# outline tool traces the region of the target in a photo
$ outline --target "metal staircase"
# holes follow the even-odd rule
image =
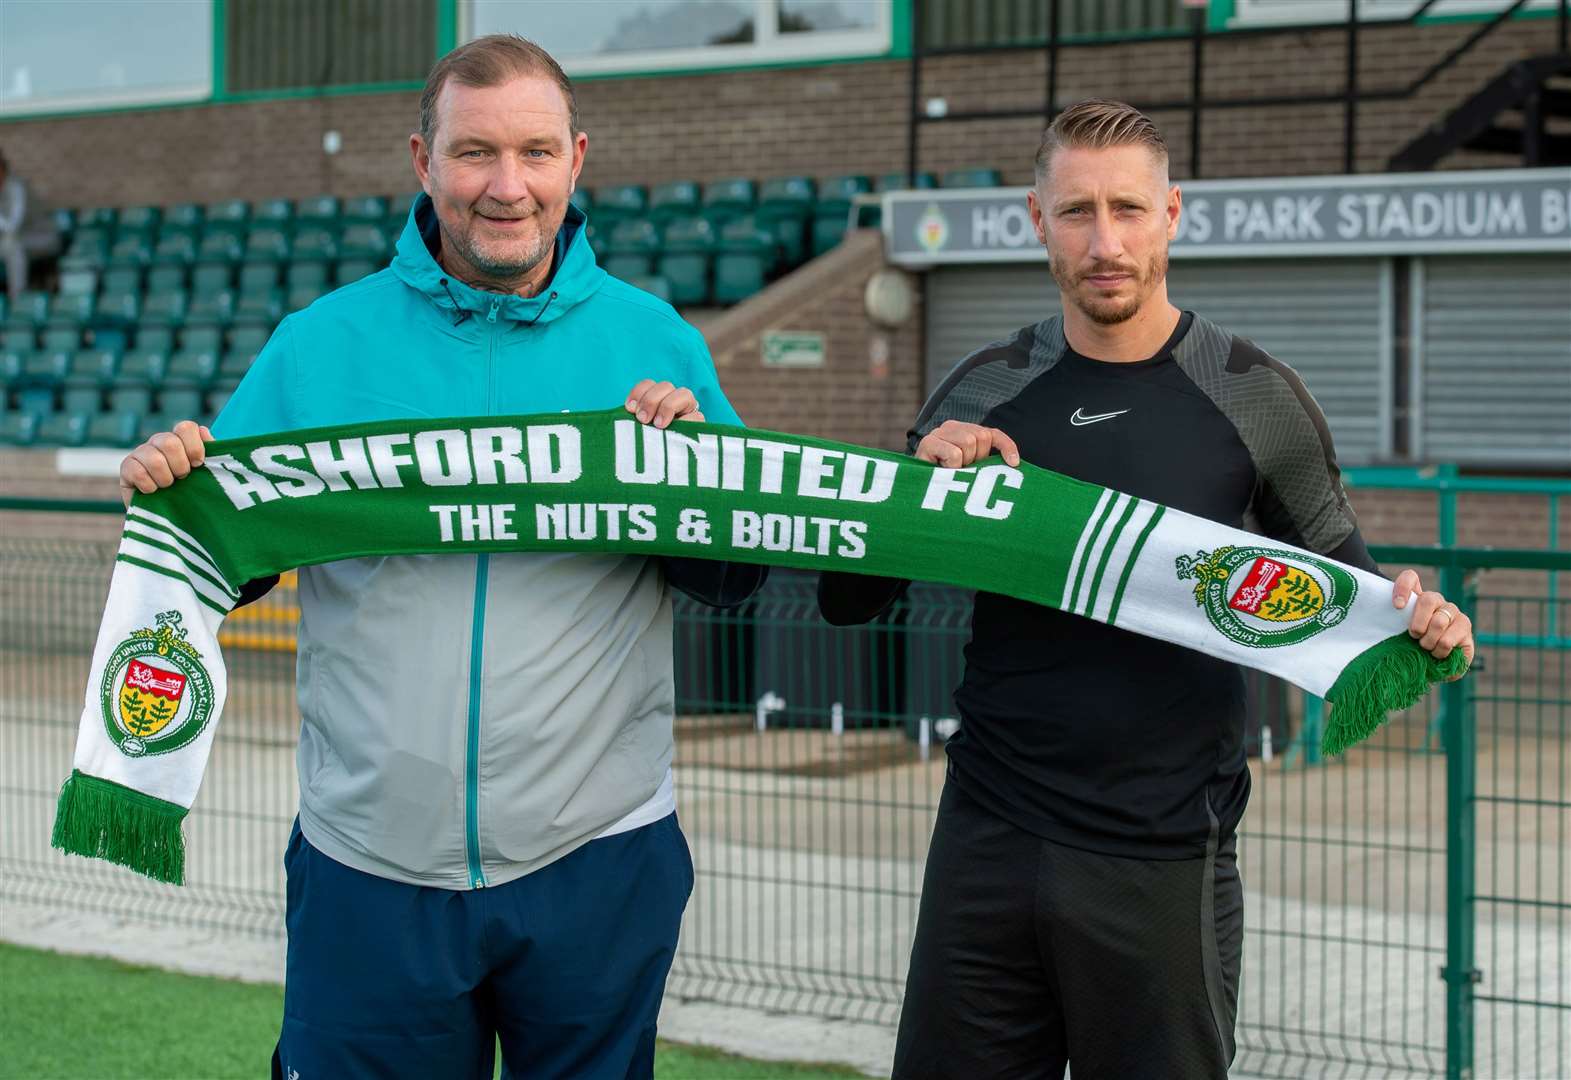
[[[1562,52],[1520,60],[1510,65],[1451,112],[1391,157],[1387,165],[1390,171],[1425,171],[1433,168],[1448,155],[1461,149],[1516,156],[1524,166],[1571,165],[1571,53]],[[1550,131],[1552,118],[1564,121]]]

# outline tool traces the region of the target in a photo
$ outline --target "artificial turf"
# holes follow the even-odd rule
[[[179,974],[97,958],[66,955],[0,944],[0,1076],[45,1080],[95,1080],[117,1078],[172,1080],[211,1080],[266,1076],[282,1010],[282,987]],[[657,1050],[655,1077],[661,1080],[840,1080],[860,1075],[842,1067],[755,1061],[704,1048],[662,1042]]]

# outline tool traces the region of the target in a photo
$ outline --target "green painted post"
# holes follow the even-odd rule
[[[1449,682],[1441,688],[1442,736],[1447,759],[1446,814],[1446,959],[1440,974],[1446,985],[1446,1073],[1448,1080],[1463,1080],[1472,1076],[1474,1037],[1474,993],[1481,976],[1474,963],[1476,849],[1475,845],[1476,735],[1464,681]],[[1462,568],[1454,562],[1441,569],[1441,591],[1471,613],[1475,606],[1466,594]]]
[[[212,0],[211,21],[212,33],[211,56],[212,90],[211,96],[214,101],[224,101],[227,97],[227,39],[226,25],[227,21],[226,0]]]
[[[457,0],[438,0],[437,7],[436,50],[438,58],[444,56],[457,46]]]

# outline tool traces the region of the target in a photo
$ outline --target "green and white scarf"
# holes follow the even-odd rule
[[[1324,749],[1336,754],[1372,733],[1389,710],[1410,706],[1432,683],[1462,669],[1461,652],[1437,662],[1406,633],[1410,612],[1392,607],[1390,583],[1367,572],[1131,496],[1032,467],[989,462],[951,471],[899,455],[811,438],[699,423],[658,430],[616,412],[373,423],[212,442],[204,466],[168,489],[135,498],[127,516],[89,679],[72,774],[62,789],[52,843],[65,851],[110,859],[165,882],[184,880],[182,821],[197,794],[227,690],[216,634],[244,582],[301,566],[369,555],[563,550],[709,558],[932,581],[999,593],[1058,608],[1273,673],[1335,703]]]

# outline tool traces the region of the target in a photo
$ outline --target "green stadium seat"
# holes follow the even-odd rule
[[[35,440],[35,445],[76,447],[85,444],[88,423],[91,415],[88,411],[69,411],[61,410],[40,418]]]
[[[57,230],[63,235],[68,236],[76,230],[77,216],[75,208],[59,207],[52,212]]]
[[[193,319],[220,324],[228,322],[235,314],[236,306],[236,295],[234,290],[227,289],[214,292],[193,294],[185,316],[187,320]]]
[[[653,274],[655,257],[660,250],[661,242],[658,230],[652,222],[640,219],[619,221],[613,230],[604,267],[608,273],[623,279]]]
[[[233,313],[235,317],[253,317],[271,322],[275,322],[283,316],[286,294],[282,287],[275,286],[265,290],[244,291],[239,294]]]
[[[73,351],[82,345],[82,327],[73,323],[57,323],[47,326],[39,336],[39,345],[42,350],[53,352],[58,351]]]
[[[101,229],[111,233],[118,222],[118,209],[113,207],[94,207],[79,210],[77,214],[76,226],[77,230],[90,229]]]
[[[251,211],[251,220],[254,225],[269,225],[287,228],[295,218],[295,206],[292,200],[284,198],[274,198],[255,203]]]
[[[20,387],[16,394],[16,403],[19,410],[41,416],[54,413],[56,405],[56,392],[53,387],[33,385]]]
[[[152,261],[153,245],[148,234],[134,233],[118,237],[110,249],[108,261],[110,265],[146,266]]]
[[[85,442],[90,413],[85,411],[63,411],[55,412],[41,418],[38,427],[35,441],[36,445],[47,445],[73,447],[81,446]]]
[[[253,355],[259,352],[271,337],[273,327],[255,322],[237,324],[231,331],[228,338],[229,349],[246,351]]]
[[[135,348],[140,351],[156,351],[166,354],[174,350],[175,338],[173,326],[162,320],[150,319],[137,323],[134,339]]]
[[[122,357],[112,381],[111,386],[135,386],[156,387],[162,383],[168,364],[168,351],[156,348],[138,349],[134,350]]]
[[[1002,176],[998,169],[981,167],[946,171],[942,176],[942,188],[982,188],[1002,186]]]
[[[186,325],[180,335],[180,350],[185,351],[197,351],[209,353],[215,357],[222,351],[225,334],[223,326],[216,322],[193,322]]]
[[[166,291],[186,288],[188,284],[188,269],[182,265],[156,265],[147,272],[146,287],[149,291]],[[106,275],[106,289],[109,283]],[[119,271],[109,271],[111,275]]]
[[[25,350],[12,348],[0,349],[0,383],[4,386],[12,386],[19,382],[26,359],[32,352],[31,346]],[[3,402],[3,392],[0,392],[0,402]]]
[[[642,218],[648,212],[648,193],[642,185],[617,185],[601,187],[595,190],[593,196],[596,209],[602,223],[614,229],[616,223],[629,219]]]
[[[190,416],[171,415],[163,413],[145,412],[140,418],[139,429],[135,440],[137,443],[144,442],[156,434],[172,431],[173,427],[180,421],[194,418]]]
[[[718,231],[731,221],[753,212],[757,203],[757,188],[752,180],[744,178],[731,178],[713,181],[705,187],[703,198],[703,214]]]
[[[673,302],[671,283],[664,277],[657,275],[647,275],[628,279],[627,283],[648,293],[669,304]]]
[[[108,262],[110,246],[108,235],[98,230],[75,234],[60,260],[61,269],[93,268],[101,266]]]
[[[171,229],[199,230],[206,219],[204,208],[199,204],[187,202],[167,207],[164,211],[161,232]]]
[[[235,279],[234,267],[228,262],[200,262],[192,270],[190,283],[192,296],[201,296],[226,291],[233,287]],[[276,275],[276,262],[271,264]],[[151,282],[149,288],[151,292]]]
[[[21,326],[36,327],[45,323],[48,318],[52,294],[38,290],[30,290],[23,293],[14,301],[8,305],[4,325],[14,327]]]
[[[280,264],[271,260],[246,261],[240,266],[236,280],[239,291],[242,295],[250,293],[265,293],[278,285],[280,277]]]
[[[160,206],[145,205],[122,208],[119,212],[117,224],[118,234],[122,236],[132,232],[151,234],[157,230],[165,214]]]
[[[286,290],[284,301],[288,313],[302,310],[330,291],[326,288],[313,286],[302,286]]]
[[[189,295],[184,290],[172,290],[166,292],[148,293],[144,300],[141,315],[142,321],[161,321],[173,325],[184,321],[190,301]]]
[[[813,255],[820,255],[837,245],[843,237],[854,197],[872,192],[871,179],[862,175],[849,175],[832,178],[823,185],[813,212],[811,250]]]
[[[99,387],[82,385],[76,386],[68,385],[61,392],[61,409],[65,412],[79,412],[89,414],[98,412],[101,407],[103,395]]]
[[[328,260],[337,256],[338,236],[336,229],[320,225],[308,225],[302,227],[295,233],[291,248],[292,259],[319,259]]]
[[[213,420],[219,415],[234,393],[238,383],[229,382],[222,385],[215,385],[207,394],[204,400],[204,415]]]
[[[105,269],[100,276],[101,291],[112,293],[137,291],[142,290],[144,273],[142,269],[132,266],[119,266]],[[168,276],[168,268],[158,268],[164,275]],[[65,278],[62,274],[62,285]]]
[[[130,342],[131,320],[117,318],[113,321],[108,321],[100,305],[100,315],[88,329],[86,335],[87,347],[102,351],[111,351],[118,356],[126,350]]]
[[[254,362],[259,349],[238,348],[231,346],[224,354],[217,369],[216,376],[219,380],[238,380],[244,377]]]
[[[253,228],[247,235],[244,254],[247,259],[271,258],[281,261],[289,260],[291,248],[291,238],[287,229],[274,225],[262,225]]]
[[[300,200],[295,207],[295,219],[298,226],[303,226],[307,223],[323,224],[336,224],[341,216],[342,208],[340,199],[335,196],[325,195]]]
[[[68,324],[76,328],[84,326],[92,320],[96,307],[96,296],[91,293],[61,293],[53,299],[48,325],[63,325]]]
[[[161,235],[152,252],[151,261],[154,266],[170,265],[183,267],[195,261],[198,255],[199,247],[198,241],[194,233],[180,233]],[[215,240],[215,245],[223,243]]]
[[[676,219],[696,216],[701,209],[700,188],[696,181],[674,181],[655,186],[650,192],[648,218],[658,225],[664,225]]]
[[[84,445],[110,447],[129,447],[135,445],[141,417],[137,413],[124,411],[109,411],[98,413],[89,417]]]
[[[602,263],[609,246],[609,230],[591,221],[586,227],[585,231],[586,239],[597,261]]]
[[[938,183],[935,173],[927,172],[919,172],[915,177],[914,182],[910,174],[902,173],[885,174],[879,177],[875,186],[876,192],[937,189]]]
[[[381,224],[389,215],[388,200],[380,196],[360,196],[345,200],[342,207],[342,219],[347,223],[364,223]]]
[[[94,268],[78,268],[63,270],[59,276],[59,292],[60,296],[85,295],[91,296],[97,293],[101,278],[107,276]]]
[[[58,348],[36,351],[24,357],[19,383],[24,386],[45,386],[52,390],[64,382],[75,348],[67,349]]]
[[[114,320],[122,322],[135,322],[140,316],[143,293],[141,289],[106,290],[99,295],[97,302],[97,312],[99,320]]]
[[[570,195],[569,202],[589,216],[595,205],[593,195],[589,188],[582,186],[577,186]]]
[[[666,228],[662,248],[656,264],[657,275],[668,279],[672,296],[671,302],[679,306],[708,304],[711,293],[711,275],[716,239],[712,224],[700,217],[674,219]]]
[[[332,281],[332,268],[330,263],[317,260],[293,260],[285,268],[284,282],[289,288],[307,286],[326,288]]]
[[[143,416],[150,411],[153,398],[153,387],[146,385],[127,385],[114,386],[108,393],[108,411]]]
[[[101,348],[84,348],[77,351],[70,356],[64,380],[66,386],[100,389],[111,384],[117,373],[119,357],[115,351]]]
[[[37,332],[30,326],[0,328],[0,350],[9,353],[31,353],[37,346]]]
[[[380,263],[374,260],[361,257],[341,259],[336,265],[336,281],[339,286],[350,284],[381,269]],[[318,288],[317,296],[327,291],[326,286],[316,286],[301,282],[300,288]],[[300,305],[296,305],[293,299],[294,287],[291,287],[290,310],[297,310]]]
[[[387,258],[390,248],[385,232],[378,226],[366,224],[346,226],[338,242],[338,254],[343,258],[375,260],[379,262]]]
[[[781,256],[787,266],[793,267],[806,260],[808,225],[817,196],[816,185],[809,177],[786,177],[766,181],[761,189],[758,209],[754,220],[773,236],[780,246]]]
[[[36,414],[18,410],[9,410],[0,415],[0,444],[15,446],[34,446],[39,421]]]
[[[240,235],[228,230],[212,231],[211,223],[197,248],[196,257],[203,260],[238,262],[245,256],[245,244]]]
[[[715,302],[723,304],[739,302],[764,288],[777,261],[777,248],[772,235],[758,226],[751,216],[732,221],[722,229],[715,263],[713,295]]]
[[[166,415],[190,419],[201,419],[205,414],[203,391],[195,387],[181,386],[172,386],[160,391],[156,399],[157,408]]]
[[[412,192],[394,196],[389,200],[386,220],[397,225],[401,228],[408,218],[414,204],[422,192]]]

